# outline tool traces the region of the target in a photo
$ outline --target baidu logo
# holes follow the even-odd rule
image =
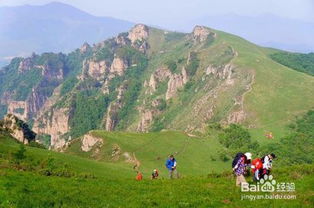
[[[276,181],[274,180],[272,175],[265,175],[264,178],[261,179],[258,183],[260,186],[262,192],[274,192],[275,190],[276,185]]]

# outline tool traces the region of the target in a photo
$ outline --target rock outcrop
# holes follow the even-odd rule
[[[123,75],[125,71],[129,66],[128,61],[124,59],[119,57],[115,57],[113,60],[113,61],[110,68],[110,73],[119,75],[119,76]]]
[[[63,69],[64,67],[62,63],[62,66],[56,68],[52,67],[48,64],[39,68],[42,68],[42,76],[43,76],[45,80],[49,81],[58,80],[62,80],[64,77],[64,72],[63,74],[64,69]],[[37,67],[39,67],[38,65]]]
[[[22,73],[26,71],[30,70],[34,67],[34,63],[33,62],[32,57],[28,57],[30,58],[25,58],[21,60],[19,64],[18,71],[20,73]]]
[[[182,88],[186,83],[188,80],[186,71],[184,67],[183,66],[181,73],[182,74],[171,74],[169,78],[167,91],[166,94],[166,100],[168,100],[176,95],[178,89]]]
[[[210,35],[214,37],[216,37],[216,33],[215,33],[208,28],[203,26],[195,26],[192,33],[193,35],[193,37],[194,41],[198,42],[202,42],[206,40],[207,40],[208,36]]]
[[[20,119],[22,120],[26,120],[27,118],[27,110],[26,112],[27,107],[27,103],[24,101],[9,101],[7,111],[8,114],[12,114],[16,116]]]
[[[128,34],[128,38],[131,42],[132,46],[140,50],[140,51],[145,53],[148,48],[147,37],[148,39],[149,33],[149,28],[145,25],[141,24],[137,24],[130,30]]]
[[[123,33],[119,35],[115,38],[115,41],[117,45],[121,45],[122,46],[127,45],[131,43],[130,39],[127,37],[129,36],[124,33]]]
[[[151,94],[156,91],[157,87],[159,83],[169,79],[169,80],[167,84],[166,101],[167,100],[176,95],[178,89],[183,87],[187,82],[188,80],[188,76],[185,67],[182,67],[181,73],[180,74],[172,73],[171,72],[168,68],[164,67],[160,67],[151,75],[149,81],[145,81],[144,84],[145,85],[149,87],[146,91],[146,94],[149,93]]]
[[[69,109],[65,108],[56,108],[52,110],[54,111],[49,111],[39,119],[34,122],[33,131],[34,131],[38,134],[47,134],[51,136],[51,148],[55,149],[59,149],[63,148],[66,144],[67,139],[63,137],[70,129],[69,122]]]
[[[128,37],[131,41],[132,44],[136,43],[138,41],[142,41],[148,38],[149,32],[149,30],[147,26],[142,24],[138,24],[134,26],[129,32]]]
[[[105,122],[105,129],[108,131],[113,131],[116,126],[118,122],[118,111],[122,108],[123,96],[124,92],[126,89],[124,84],[122,84],[117,90],[118,92],[117,99],[109,104],[109,107],[108,107],[106,116],[104,120]]]
[[[0,123],[0,128],[7,130],[11,135],[19,141],[25,144],[27,144],[32,141],[35,141],[36,134],[30,129],[26,123],[18,118],[12,114],[7,114],[4,118]]]
[[[87,74],[91,77],[97,80],[103,80],[105,75],[110,69],[110,63],[108,61],[102,60],[104,61],[95,62],[97,61],[88,61],[88,62],[85,66],[85,68],[87,64]]]
[[[125,70],[129,67],[129,63],[126,59],[119,57],[115,56],[113,60],[112,61],[106,60],[97,61],[94,59],[88,60],[83,62],[83,69],[82,74],[78,79],[83,80],[89,77],[90,77],[98,81],[105,82],[106,80],[108,81],[115,77],[116,76],[122,76],[125,72]]]
[[[90,134],[85,134],[87,135],[84,135],[82,139],[82,143],[81,147],[82,151],[87,152],[91,151],[95,146],[101,147],[103,143],[103,140],[100,138],[94,137],[94,136]]]
[[[80,51],[82,54],[83,54],[89,51],[90,49],[91,51],[91,49],[90,45],[86,42],[81,46]]]
[[[224,66],[215,67],[211,65],[207,67],[206,72],[207,75],[211,74],[213,75],[217,78],[222,79],[226,79],[230,80],[231,79],[232,71],[234,68],[232,64],[227,64]]]
[[[152,122],[154,117],[153,117],[156,112],[157,111],[151,110],[143,109],[145,110],[140,110],[140,121],[137,128],[137,131],[142,132],[147,132],[149,129],[150,125]]]

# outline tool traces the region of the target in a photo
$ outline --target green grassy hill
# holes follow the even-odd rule
[[[74,154],[101,161],[125,163],[126,159],[123,155],[126,151],[132,158],[134,153],[136,158],[140,163],[139,170],[143,172],[144,174],[149,175],[153,169],[157,168],[160,172],[162,177],[167,177],[167,172],[164,165],[168,156],[173,153],[177,160],[179,169],[178,169],[182,176],[203,175],[212,172],[220,172],[224,170],[228,170],[230,166],[229,162],[223,162],[219,157],[219,152],[222,148],[222,147],[216,138],[205,138],[191,137],[180,132],[167,131],[158,133],[139,133],[117,132],[93,131],[89,134],[104,140],[104,145],[100,148],[102,149],[95,154],[95,147],[89,152],[83,152],[81,149],[81,140],[77,140],[71,143],[66,153]],[[113,149],[119,147],[119,157],[112,156]],[[128,166],[132,167],[134,163],[129,163]]]
[[[219,32],[220,41],[230,44],[239,53],[238,57],[233,61],[238,65],[243,67],[243,71],[248,70],[253,70],[254,78],[251,90],[244,95],[244,111],[247,112],[248,116],[246,124],[251,127],[252,136],[260,141],[267,140],[263,135],[269,131],[273,132],[276,138],[282,137],[287,131],[286,125],[294,120],[296,116],[303,114],[314,106],[313,99],[314,93],[313,89],[314,83],[314,77],[306,74],[295,71],[272,60],[269,55],[278,52],[277,50],[269,50],[253,44],[243,39],[223,32]]]
[[[144,170],[144,181],[138,181],[134,180],[135,175],[132,169],[119,162],[115,163],[107,161],[96,161],[77,156],[49,151],[27,146],[23,157],[17,157],[16,152],[21,149],[18,143],[7,136],[0,135],[0,163],[1,167],[0,172],[0,207],[7,207],[313,207],[313,173],[314,169],[313,165],[294,166],[288,168],[274,167],[273,174],[277,181],[296,182],[296,199],[290,200],[261,200],[255,201],[241,200],[242,192],[234,186],[235,181],[229,171],[222,174],[203,174],[203,176],[189,176],[176,180],[161,179],[152,181]],[[127,141],[136,135],[123,139],[120,145],[126,148],[136,147],[133,141],[129,145]],[[184,167],[184,160],[189,158],[181,158],[179,153],[180,171],[188,171]],[[191,174],[195,169],[199,164],[191,163]],[[165,135],[154,134],[155,138],[162,139]],[[109,134],[105,137],[114,140],[115,136]],[[178,150],[165,148],[165,152]],[[178,133],[169,133],[173,136],[178,136]],[[191,141],[192,146],[198,144]],[[105,136],[102,132],[95,133]],[[146,134],[141,140],[145,140]],[[181,139],[187,138],[181,135]],[[144,160],[143,166],[147,164]]]

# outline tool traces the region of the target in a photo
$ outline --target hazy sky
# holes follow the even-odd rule
[[[253,16],[265,13],[270,13],[279,16],[303,20],[309,22],[314,22],[314,0],[154,0],[156,1],[148,0],[58,0],[59,2],[63,2],[74,6],[97,16],[110,16],[136,22],[141,22],[149,24],[162,25],[170,25],[178,21],[183,21],[208,16],[233,13],[246,16]],[[27,4],[45,4],[53,1],[51,0],[0,0],[0,6],[11,6]]]

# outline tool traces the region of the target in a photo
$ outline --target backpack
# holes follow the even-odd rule
[[[232,168],[234,168],[239,160],[242,158],[240,157],[244,157],[244,153],[238,152],[240,153],[237,153],[233,160],[232,164]]]
[[[136,177],[136,181],[137,180],[139,181],[143,179],[143,177],[142,173],[139,172]]]
[[[254,172],[256,171],[254,170],[261,169],[263,168],[263,164],[261,158],[257,158],[252,161],[252,165],[254,166],[254,169],[251,170]]]

